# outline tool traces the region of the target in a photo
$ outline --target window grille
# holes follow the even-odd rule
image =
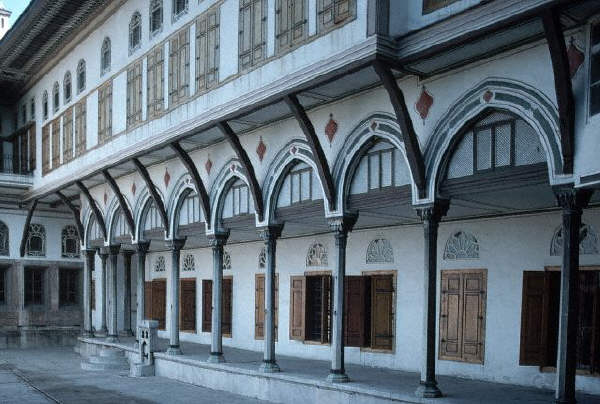
[[[64,91],[64,102],[67,103],[71,101],[72,88],[71,81],[71,73],[67,72],[64,77],[63,85]]]
[[[111,42],[110,40],[107,36],[102,43],[101,52],[101,74],[103,74],[109,71],[110,71],[111,63]]]
[[[266,55],[266,44],[267,14],[266,12],[267,0],[240,0],[239,27],[239,60],[240,70],[244,70],[256,65],[264,59]]]
[[[131,18],[129,25],[129,50],[130,54],[139,48],[141,44],[141,18],[140,14],[136,11]]]
[[[80,242],[78,234],[76,229],[74,225],[70,225],[63,228],[62,233],[62,257],[67,258],[78,258],[80,255]]]
[[[150,7],[150,30],[151,34],[155,34],[161,30],[163,22],[163,7],[162,0],[152,0]]]
[[[218,83],[219,57],[219,34],[220,18],[219,7],[214,7],[201,15],[196,21],[196,91],[200,92],[206,89],[211,88]]]
[[[26,242],[26,256],[37,256],[41,257],[46,255],[46,231],[44,226],[40,224],[30,224],[29,229],[28,236]]]
[[[83,59],[78,62],[77,71],[77,87],[78,93],[81,93],[84,89],[85,91],[86,81],[86,65],[84,60]]]
[[[147,93],[148,103],[147,105],[148,111],[147,115],[149,119],[159,116],[164,109],[164,46],[160,45],[148,54],[147,65]]]

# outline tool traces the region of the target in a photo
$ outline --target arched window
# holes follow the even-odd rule
[[[77,87],[78,93],[80,93],[85,89],[86,83],[86,67],[85,62],[82,58],[78,63],[77,70]]]
[[[48,119],[48,92],[46,91],[44,91],[42,99],[43,111],[43,119],[46,120]]]
[[[145,216],[143,218],[143,230],[148,231],[157,229],[161,229],[164,227],[161,216],[152,198],[149,203],[149,204],[145,212]]]
[[[110,70],[111,64],[111,42],[110,40],[107,36],[102,43],[101,52],[101,74],[103,74]]]
[[[65,73],[63,84],[64,98],[64,102],[67,103],[71,101],[72,88],[71,81],[71,75],[70,71],[69,71]]]
[[[54,112],[57,112],[59,110],[60,104],[59,86],[58,82],[55,82],[53,88],[53,108]]]
[[[62,231],[62,246],[61,253],[62,257],[67,258],[78,258],[80,255],[80,242],[78,234],[76,229],[74,225],[69,225],[64,227]]]
[[[188,11],[188,0],[172,0],[173,2],[173,8],[172,6],[173,14],[173,18],[174,20],[178,18],[178,17]]]
[[[152,0],[150,6],[150,30],[151,34],[155,34],[161,30],[163,22],[163,7],[162,0]]]
[[[45,227],[40,224],[30,224],[29,229],[28,236],[26,242],[26,256],[39,256],[41,257],[46,255],[46,234]]]
[[[457,231],[448,238],[445,248],[443,257],[445,260],[468,259],[479,259],[479,245],[477,239],[472,234],[462,231]]]
[[[129,49],[131,54],[134,51],[140,46],[141,42],[141,18],[140,14],[136,11],[131,18],[129,26]]]
[[[0,221],[0,256],[8,256],[9,254],[9,231],[8,227],[4,222]]]
[[[179,212],[179,226],[183,226],[204,221],[203,213],[200,208],[200,203],[199,196],[194,192],[188,195],[182,203]]]

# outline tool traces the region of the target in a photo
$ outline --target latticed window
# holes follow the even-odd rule
[[[86,149],[86,141],[87,119],[86,110],[87,112],[86,102],[85,98],[75,105],[75,157],[83,154]]]
[[[98,142],[101,143],[105,142],[112,136],[112,81],[110,81],[106,84],[98,89]]]
[[[170,39],[169,44],[169,106],[172,107],[185,100],[189,94],[190,66],[190,47],[189,28],[185,28]]]
[[[151,34],[154,34],[161,30],[163,22],[163,7],[162,0],[152,0],[150,4],[150,30]]]
[[[101,74],[103,74],[110,70],[111,64],[111,42],[110,40],[107,36],[103,41],[101,49]]]
[[[195,259],[193,254],[186,254],[184,257],[182,266],[182,270],[185,271],[194,271],[195,269]]]
[[[219,55],[219,32],[220,18],[219,7],[214,7],[201,15],[196,21],[196,91],[201,92],[212,87],[218,83]]]
[[[505,113],[496,112],[483,119],[475,125],[473,129],[465,134],[455,149],[448,165],[447,174],[448,179],[463,177],[517,166],[531,165],[546,162],[545,152],[536,132],[531,126],[521,119]]]
[[[78,93],[80,93],[85,89],[86,83],[86,66],[85,62],[82,58],[78,63],[77,68],[77,89]]]
[[[62,232],[61,245],[61,249],[62,257],[69,258],[75,258],[80,256],[80,242],[78,234],[76,229],[74,225],[70,225],[63,228]]]
[[[9,249],[9,231],[8,227],[4,222],[0,221],[0,255],[3,256],[8,256],[10,252]]]
[[[46,231],[44,226],[40,224],[30,224],[28,233],[26,241],[26,256],[46,256]]]
[[[290,198],[291,204],[299,203],[304,201],[308,201],[312,199],[312,168],[303,163],[293,169],[290,173]]]
[[[147,92],[148,103],[147,105],[148,111],[147,118],[151,119],[160,115],[164,109],[164,46],[160,45],[150,52],[147,59]]]
[[[248,186],[240,178],[234,182],[226,196],[224,202],[222,218],[224,218],[249,214],[254,212],[254,207],[251,200]]]
[[[309,248],[306,259],[306,267],[314,266],[318,266],[319,267],[328,265],[328,255],[327,248],[322,244],[318,242],[314,242]]]
[[[140,14],[136,11],[131,18],[129,25],[129,49],[130,53],[131,53],[140,47],[141,43],[141,18]]]
[[[72,90],[71,77],[71,73],[67,72],[64,77],[63,85],[64,97],[64,102],[67,103],[71,101]]]
[[[479,259],[479,244],[476,238],[472,234],[462,231],[457,231],[448,238],[445,248],[443,257],[445,260],[468,259]]]
[[[308,5],[308,0],[277,0],[276,7],[276,45],[279,52],[283,51],[301,43],[307,38],[308,21],[307,17]]]
[[[59,109],[60,105],[60,101],[59,86],[58,82],[55,82],[53,88],[53,108],[54,112],[57,112]]]
[[[356,0],[318,0],[318,30],[321,32],[330,29],[343,22],[352,18],[356,15]]]
[[[590,61],[591,65],[590,74],[590,81],[589,104],[590,115],[595,115],[600,113],[600,23],[597,23],[591,26],[590,51]]]
[[[46,120],[48,119],[48,92],[46,91],[44,91],[42,99],[43,111],[43,119]]]
[[[69,162],[73,157],[73,108],[71,107],[64,112],[62,121],[63,125],[63,163]]]
[[[42,129],[42,174],[46,174],[50,169],[50,124],[46,124]]]
[[[240,71],[251,67],[262,61],[266,56],[266,44],[267,14],[266,10],[267,0],[240,0],[239,33],[239,61]]]
[[[173,19],[175,20],[176,19],[181,15],[187,12],[188,10],[188,0],[172,0]]]
[[[52,134],[51,138],[52,144],[52,169],[57,168],[60,164],[60,121],[61,123],[60,117],[52,121]]]
[[[142,61],[133,64],[127,71],[127,127],[134,125],[142,120]]]
[[[423,0],[423,14],[427,14],[432,12],[436,10],[447,6],[452,3],[459,1],[457,0]]]
[[[124,215],[122,209],[118,208],[113,217],[113,220],[111,228],[111,237],[116,238],[129,237],[130,235],[129,229]]]

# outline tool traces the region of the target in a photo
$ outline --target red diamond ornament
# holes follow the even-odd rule
[[[488,90],[483,94],[483,98],[486,103],[489,103],[493,96],[493,94],[492,92]]]
[[[427,117],[430,109],[433,104],[434,100],[431,94],[429,94],[423,85],[421,94],[415,106],[415,107],[421,118],[421,119],[425,120]]]
[[[209,157],[205,164],[205,168],[208,174],[210,175],[210,174],[213,164],[210,158]]]
[[[106,192],[105,192],[103,197],[104,201],[105,206],[107,204],[108,196]]]
[[[165,170],[164,179],[165,187],[168,187],[171,177],[169,173],[167,167]]]
[[[330,114],[330,118],[325,128],[325,133],[330,143],[331,143],[338,129],[338,125],[336,121],[333,118],[333,114]]]
[[[567,50],[567,54],[569,63],[570,76],[572,79],[579,69],[579,67],[583,64],[584,60],[584,53],[575,46],[574,42],[574,38],[572,36],[569,46]]]
[[[256,152],[261,162],[262,162],[267,149],[265,144],[263,141],[262,136],[261,136],[257,147]]]
[[[132,185],[131,190],[133,195],[135,196],[136,192],[136,186],[135,181]]]

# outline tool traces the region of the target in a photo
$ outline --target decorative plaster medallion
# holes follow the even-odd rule
[[[263,246],[259,254],[258,261],[258,266],[260,269],[264,269],[266,266],[266,248]]]
[[[135,197],[136,191],[136,186],[135,181],[132,185],[131,190],[132,193]]]
[[[366,258],[366,264],[377,263],[394,263],[393,250],[391,244],[388,240],[382,237],[379,237],[371,241],[367,249]]]
[[[599,253],[598,240],[598,235],[592,226],[582,223],[580,227],[580,247],[579,245],[580,254],[585,255],[593,255]],[[550,256],[561,256],[563,249],[563,235],[562,226],[559,226],[556,231],[552,239],[550,251]]]
[[[325,128],[325,133],[330,143],[331,143],[338,129],[338,124],[333,118],[333,114],[330,114],[330,118]]]
[[[427,91],[425,86],[423,86],[421,94],[418,100],[415,105],[415,107],[420,116],[423,121],[427,118],[430,108],[433,105],[434,99],[431,94]]]
[[[487,90],[483,95],[483,100],[487,103],[489,103],[491,99],[492,99],[494,94],[491,91]]]
[[[297,148],[296,146],[292,146],[290,150],[290,152],[293,156],[294,155],[297,153]]]
[[[165,168],[164,181],[166,189],[168,187],[171,177],[168,171],[168,168]]]
[[[575,41],[572,36],[570,42],[567,52],[568,59],[569,63],[570,76],[572,79],[579,69],[579,67],[583,64],[585,56],[583,52],[575,45]]]
[[[210,174],[213,164],[210,158],[209,156],[205,164],[206,173],[210,175]]]
[[[194,271],[195,269],[195,260],[194,255],[190,254],[188,254],[184,256],[182,268],[183,271]]]
[[[157,272],[164,272],[166,268],[166,262],[165,257],[161,255],[162,256],[158,256],[155,262],[154,267],[154,271]]]
[[[326,247],[322,244],[318,242],[314,242],[309,248],[306,259],[306,267],[314,266],[318,266],[319,267],[328,265],[328,253]]]
[[[231,257],[229,253],[230,252],[224,251],[223,254],[223,260],[222,267],[223,265],[223,270],[231,270],[232,266],[231,265]]]
[[[262,162],[267,149],[262,137],[261,135],[259,142],[259,143],[256,149],[256,152],[261,162]]]
[[[450,236],[446,244],[443,257],[445,260],[468,259],[479,259],[479,246],[478,241],[472,234],[462,231],[457,231]]]
[[[375,121],[373,121],[370,126],[371,130],[374,131],[377,129],[378,123]]]

